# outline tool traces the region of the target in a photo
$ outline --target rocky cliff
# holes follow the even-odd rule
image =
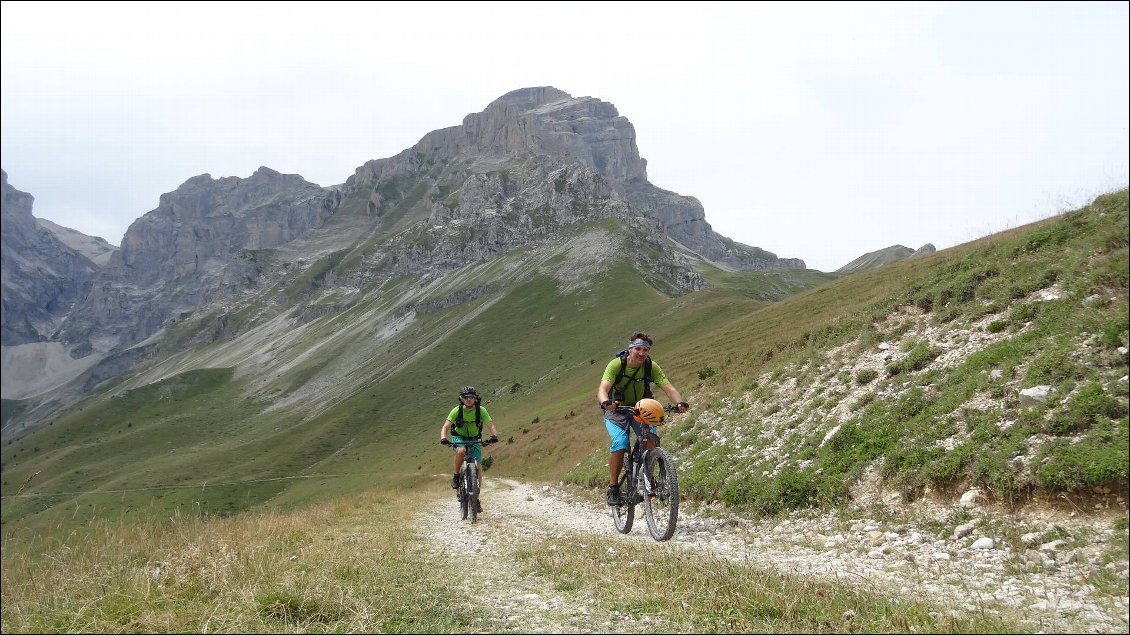
[[[60,337],[80,355],[94,351],[107,352],[135,344],[153,335],[178,313],[192,311],[208,303],[236,294],[254,282],[260,266],[245,254],[286,244],[305,232],[322,224],[338,205],[338,192],[263,167],[246,179],[231,177],[216,179],[207,174],[191,178],[173,192],[162,195],[158,207],[135,221],[127,230],[121,246],[93,282],[91,289],[67,319]]]
[[[263,167],[247,178],[196,176],[160,198],[158,206],[135,221],[101,269],[79,255],[63,276],[75,286],[57,290],[60,300],[37,317],[30,305],[45,307],[46,290],[27,295],[36,299],[9,313],[5,286],[5,337],[14,342],[47,337],[84,364],[85,379],[70,389],[86,390],[139,364],[218,340],[230,341],[273,319],[289,316],[303,323],[353,307],[396,277],[411,276],[436,282],[449,273],[523,249],[534,260],[560,258],[567,264],[545,273],[576,286],[578,264],[590,273],[607,264],[605,254],[631,253],[631,265],[660,293],[679,295],[708,285],[696,268],[706,262],[723,269],[755,271],[804,268],[804,263],[732,241],[713,232],[698,201],[654,186],[647,180],[646,161],[639,155],[634,127],[613,105],[591,97],[576,98],[549,86],[510,91],[456,126],[430,132],[397,156],[365,162],[341,186],[324,187]],[[456,289],[448,296],[383,298],[393,316],[465,296],[469,291]],[[30,208],[30,196],[12,191],[12,210]],[[476,281],[476,287],[499,290],[508,280],[494,278]],[[583,245],[584,256],[562,252],[562,245]],[[29,329],[23,316],[45,325]],[[9,238],[6,183],[5,240]],[[16,238],[35,230],[13,232],[13,254]]]
[[[406,177],[416,177],[438,163],[457,166],[463,171],[446,171],[446,183],[438,178],[434,185],[446,191],[471,189],[470,196],[443,196],[431,210],[435,216],[464,216],[477,209],[507,209],[518,214],[550,213],[559,221],[569,222],[574,217],[590,218],[593,213],[624,219],[633,216],[656,220],[662,233],[703,259],[734,269],[753,271],[805,268],[803,260],[778,258],[775,254],[726,239],[713,231],[698,200],[661,189],[647,181],[646,162],[639,154],[634,126],[611,104],[591,97],[575,98],[551,86],[514,90],[491,103],[483,112],[468,115],[461,125],[431,132],[413,147],[394,157],[365,163],[346,183],[347,190],[364,192],[369,212],[376,212],[386,203],[388,185]],[[498,175],[491,183],[468,181],[473,174],[480,181]]]
[[[53,336],[78,299],[84,294],[99,268],[93,261],[63,242],[50,230],[40,226],[32,213],[34,197],[9,185],[7,173],[0,171],[2,178],[2,215],[3,231],[0,235],[3,297],[0,312],[0,343],[9,346],[45,341]]]

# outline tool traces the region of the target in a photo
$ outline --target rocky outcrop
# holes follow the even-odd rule
[[[205,276],[215,267],[241,251],[271,248],[290,241],[310,229],[319,226],[336,206],[336,195],[295,175],[284,175],[262,166],[248,178],[227,177],[216,180],[206,174],[191,178],[173,192],[161,195],[159,206],[133,223],[124,235],[119,258],[110,264],[125,269],[131,282],[143,287],[162,282]]]
[[[927,243],[916,250],[911,256],[915,256],[931,254],[936,252],[935,246],[931,243]]]
[[[340,192],[307,182],[298,175],[284,175],[263,166],[247,179],[232,177],[214,179],[207,174],[191,178],[173,192],[161,196],[159,206],[134,222],[125,233],[120,250],[113,254],[107,266],[93,282],[90,293],[67,320],[61,337],[80,354],[94,350],[107,351],[139,342],[158,331],[172,315],[192,311],[205,304],[229,296],[253,284],[260,270],[257,260],[245,257],[248,252],[267,249],[288,243],[309,230],[320,226],[339,204]]]
[[[3,231],[0,235],[0,264],[2,268],[2,302],[0,312],[0,344],[11,346],[48,340],[88,287],[98,267],[94,262],[63,242],[50,230],[40,226],[32,214],[33,196],[9,186],[7,172],[0,171],[2,175],[2,217]]]
[[[634,127],[612,104],[590,97],[575,98],[551,86],[514,90],[491,103],[484,111],[467,115],[462,125],[435,131],[424,136],[414,147],[392,158],[365,163],[346,183],[347,191],[362,191],[371,213],[388,206],[389,184],[419,175],[438,163],[462,166],[466,177],[505,171],[515,187],[494,189],[502,197],[491,202],[497,208],[519,206],[518,202],[506,203],[516,193],[538,188],[555,191],[558,204],[547,208],[560,218],[562,209],[606,210],[607,215],[618,216],[609,206],[618,206],[623,218],[642,215],[659,221],[663,233],[703,258],[735,270],[803,269],[805,265],[801,259],[781,259],[772,253],[729,240],[712,231],[699,200],[657,188],[647,180],[646,161],[639,155]],[[462,208],[483,209],[481,199],[466,197],[479,184],[458,179],[449,186],[460,191]],[[587,171],[599,179],[586,190],[565,192],[571,175]],[[574,201],[563,201],[573,193],[578,194]],[[554,174],[549,181],[534,178]],[[594,206],[593,195],[599,196],[600,204]],[[524,174],[515,174],[515,166],[520,166]]]
[[[804,263],[731,241],[712,231],[699,200],[657,188],[647,180],[646,161],[639,155],[634,127],[612,104],[590,97],[575,98],[553,87],[533,87],[509,92],[455,126],[431,132],[397,156],[366,162],[342,186],[327,188],[263,167],[247,178],[196,176],[160,198],[159,205],[130,225],[119,249],[99,252],[106,266],[91,269],[56,319],[50,338],[88,366],[85,389],[153,357],[220,340],[233,340],[273,316],[291,316],[302,325],[341,309],[395,276],[437,277],[523,248],[545,255],[548,262],[578,235],[601,234],[599,247],[616,257],[625,252],[614,241],[631,240],[631,265],[661,293],[681,294],[707,286],[695,263],[701,258],[733,271],[804,268]],[[445,306],[433,299],[404,306],[402,314],[426,313]],[[571,273],[547,269],[546,273],[577,286]],[[48,337],[34,329],[18,337]],[[83,251],[103,248],[83,242]],[[467,301],[457,293],[449,301]]]
[[[109,243],[102,237],[90,236],[69,228],[61,226],[46,219],[36,217],[36,223],[42,228],[46,229],[67,246],[92,262],[99,267],[103,267],[108,264],[113,254],[117,251],[117,247]]]

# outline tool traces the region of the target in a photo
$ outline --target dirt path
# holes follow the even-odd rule
[[[720,521],[681,512],[678,531],[668,544],[673,549],[693,549],[763,568],[830,579],[843,584],[861,584],[899,596],[926,598],[959,614],[983,610],[987,605],[1005,610],[1043,632],[1127,632],[1126,558],[1109,569],[1121,576],[1123,595],[1113,598],[1098,591],[1086,581],[1101,564],[1078,555],[1060,554],[1062,562],[1026,569],[1005,564],[1014,557],[1006,547],[987,548],[973,544],[980,536],[937,535],[919,526],[869,520],[842,521],[831,516],[797,520],[752,521],[735,518]],[[484,481],[483,514],[475,531],[452,532],[459,522],[455,495],[441,499],[421,513],[419,527],[440,553],[456,534],[466,541],[463,560],[474,570],[504,630],[531,632],[673,632],[679,627],[657,621],[641,622],[603,608],[583,589],[562,594],[551,580],[524,573],[513,556],[515,549],[548,538],[592,534],[616,540],[653,542],[641,518],[629,535],[616,534],[607,508],[599,500],[579,500],[559,488],[489,477]]]
[[[558,592],[551,580],[522,572],[513,555],[516,548],[547,536],[581,533],[615,534],[608,510],[567,502],[560,493],[510,480],[484,479],[483,511],[473,531],[459,524],[468,522],[458,520],[458,504],[453,495],[428,507],[419,518],[420,531],[436,546],[437,556],[459,552],[461,565],[474,571],[478,586],[484,590],[482,596],[489,599],[489,609],[504,630],[515,632],[560,633],[673,632],[656,619],[641,623],[622,614],[599,607],[584,589],[568,593]],[[638,534],[627,539],[644,539]]]

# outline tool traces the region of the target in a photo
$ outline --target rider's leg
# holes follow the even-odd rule
[[[657,432],[655,426],[650,426],[649,429],[652,434],[647,437],[643,443],[645,452],[654,448],[657,446]],[[647,477],[649,491],[655,485],[652,481],[653,476],[649,471],[645,470]],[[649,498],[654,496],[654,494],[649,494]]]
[[[460,447],[456,449],[454,456],[453,482],[457,481],[462,463],[466,453],[466,447]]]
[[[617,484],[623,464],[625,451],[623,449],[618,451],[610,452],[609,459],[610,487],[615,487]]]
[[[619,505],[621,501],[618,482],[624,461],[624,454],[628,448],[628,436],[627,429],[606,418],[605,423],[610,439],[609,472],[610,476],[607,494],[607,501],[609,505]]]

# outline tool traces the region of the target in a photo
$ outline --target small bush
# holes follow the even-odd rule
[[[1089,429],[1102,418],[1107,419],[1115,419],[1127,415],[1127,408],[1117,399],[1106,394],[1101,384],[1097,382],[1088,382],[1071,399],[1064,413],[1054,419],[1048,424],[1049,432],[1059,435],[1067,435]]]
[[[1021,325],[1034,319],[1039,314],[1039,305],[1034,303],[1024,303],[1017,306],[1010,311],[1009,317],[1009,321],[1016,324]]]
[[[1109,348],[1115,349],[1126,344],[1125,336],[1130,330],[1130,314],[1124,312],[1120,312],[1113,321],[1108,324],[1103,328],[1100,340],[1102,344]]]
[[[932,361],[940,355],[941,351],[930,347],[926,342],[919,342],[914,344],[907,356],[904,358],[888,365],[887,370],[889,375],[894,376],[904,372],[911,372],[920,370],[927,367]]]
[[[879,374],[877,370],[871,369],[862,369],[856,373],[856,383],[859,385],[865,385],[876,379]]]

